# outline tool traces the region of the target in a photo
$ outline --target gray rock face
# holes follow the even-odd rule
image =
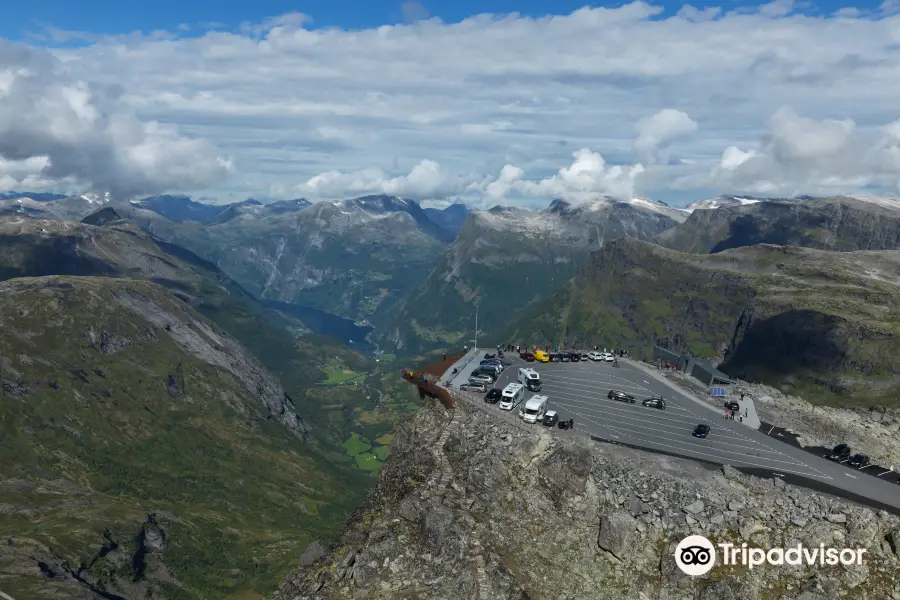
[[[302,566],[307,567],[314,563],[325,554],[325,549],[318,541],[314,541],[309,544],[300,558],[300,562]]]
[[[609,552],[620,559],[624,558],[629,549],[635,527],[635,520],[627,514],[621,512],[617,512],[607,516],[602,517],[598,539],[598,545],[603,549]]]
[[[661,234],[657,239],[663,246],[687,252],[719,252],[727,249],[762,244],[788,245],[839,251],[870,250],[888,250],[900,248],[900,203],[896,208],[846,197],[798,199],[782,199],[743,205],[727,206],[711,210],[697,210],[683,223]]]
[[[415,596],[451,600],[462,598],[608,600],[656,598],[668,600],[786,600],[803,594],[824,600],[889,598],[884,587],[900,566],[895,548],[900,541],[900,518],[874,512],[788,485],[775,488],[771,481],[735,472],[728,478],[691,462],[576,438],[555,438],[552,444],[496,422],[491,415],[459,405],[457,420],[466,426],[451,432],[443,451],[452,471],[452,482],[441,497],[435,496],[442,470],[433,458],[434,445],[447,425],[446,411],[438,406],[422,408],[412,422],[400,427],[371,499],[335,546],[340,549],[311,566],[291,573],[273,598],[277,600],[322,599],[390,599]],[[680,571],[673,558],[677,543],[691,533],[766,549],[786,545],[868,547],[871,553],[863,569],[822,572],[818,566],[746,570],[717,565],[708,577],[691,578]],[[831,515],[846,515],[846,523],[833,523],[825,518]],[[424,481],[411,489],[395,482]]]

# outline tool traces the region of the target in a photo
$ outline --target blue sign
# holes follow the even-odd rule
[[[726,392],[725,388],[721,387],[710,387],[710,395],[714,397],[726,397]]]

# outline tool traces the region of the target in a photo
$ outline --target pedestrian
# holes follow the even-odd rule
[[[443,356],[443,360],[446,361],[447,357],[446,353],[443,353],[442,356]]]
[[[741,392],[740,397],[741,402],[745,401],[744,400],[745,395],[744,392]]]

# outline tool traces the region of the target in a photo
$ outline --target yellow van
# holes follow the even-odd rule
[[[543,351],[539,350],[533,353],[535,361],[543,362],[544,363],[548,363],[550,360],[549,354]]]

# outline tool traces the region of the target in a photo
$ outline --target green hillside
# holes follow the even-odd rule
[[[817,402],[900,404],[900,383],[894,358],[900,355],[900,253],[893,251],[835,253],[817,250],[764,245],[729,250],[713,255],[684,254],[630,238],[609,243],[593,254],[577,277],[549,300],[520,319],[507,336],[515,342],[540,345],[550,343],[629,348],[633,356],[650,360],[654,344],[723,362],[720,366],[728,374],[793,390]]]

